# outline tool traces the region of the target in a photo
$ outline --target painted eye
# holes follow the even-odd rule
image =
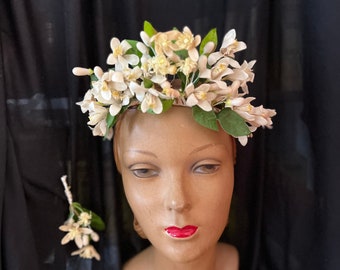
[[[218,164],[202,164],[204,165],[199,165],[194,168],[194,172],[196,173],[203,174],[211,174],[216,172],[220,167],[220,165]]]
[[[132,172],[136,177],[141,178],[150,178],[156,176],[158,174],[156,170],[147,168],[140,168],[136,169],[131,169]]]

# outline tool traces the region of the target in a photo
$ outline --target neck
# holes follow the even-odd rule
[[[217,249],[213,248],[212,249],[208,251],[202,256],[194,260],[186,261],[175,261],[168,258],[155,249],[153,251],[153,260],[152,258],[153,264],[153,268],[151,269],[174,270],[209,270],[216,269],[216,250]]]

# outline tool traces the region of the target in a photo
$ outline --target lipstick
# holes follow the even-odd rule
[[[170,236],[174,238],[186,238],[192,236],[197,231],[198,227],[196,226],[191,225],[187,225],[187,226],[181,228],[174,226],[172,226],[165,228],[166,233]]]

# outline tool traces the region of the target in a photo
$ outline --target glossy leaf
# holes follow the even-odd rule
[[[193,116],[196,122],[205,127],[213,130],[218,131],[217,119],[216,114],[212,111],[205,111],[199,107],[197,106],[195,106],[191,109],[193,109]]]
[[[157,32],[150,22],[146,21],[144,21],[144,32],[146,32],[146,34],[150,37],[151,37],[157,33]]]
[[[200,45],[199,50],[199,54],[202,55],[204,50],[204,46],[209,42],[213,42],[215,44],[215,48],[214,49],[216,48],[218,41],[217,32],[216,28],[212,28],[208,33],[203,39]]]
[[[148,78],[144,78],[143,83],[145,88],[147,88],[147,89],[152,87],[153,86],[153,82],[149,79]]]
[[[142,57],[142,53],[137,49],[137,45],[138,41],[134,40],[125,40],[130,44],[131,48],[125,53],[128,54],[132,54],[137,55],[139,59]]]
[[[80,214],[82,212],[86,212],[90,214],[91,214],[91,227],[96,230],[99,231],[103,231],[105,228],[105,224],[103,220],[95,213],[92,211],[85,208],[81,206],[81,204],[77,202],[73,202],[72,205],[72,207],[76,210],[77,214]]]
[[[219,122],[221,126],[226,132],[235,137],[244,136],[248,135],[251,133],[248,126],[243,118],[238,114],[229,108],[224,109],[218,113],[217,117]]]
[[[168,110],[172,107],[173,101],[172,99],[161,99],[161,100],[163,107],[163,111],[161,112],[166,112]]]
[[[117,117],[116,116],[112,116],[109,112],[106,117],[106,123],[108,128],[110,128],[115,125],[116,121],[117,121]]]

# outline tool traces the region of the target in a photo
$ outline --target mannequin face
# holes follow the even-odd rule
[[[189,262],[214,251],[215,246],[227,223],[234,182],[233,157],[233,139],[223,131],[216,132],[203,127],[194,122],[189,108],[176,107],[160,115],[143,114],[135,109],[127,112],[121,122],[115,138],[115,153],[117,165],[122,175],[124,187],[127,199],[134,214],[143,231],[154,247],[158,255],[171,261],[184,263]]]

